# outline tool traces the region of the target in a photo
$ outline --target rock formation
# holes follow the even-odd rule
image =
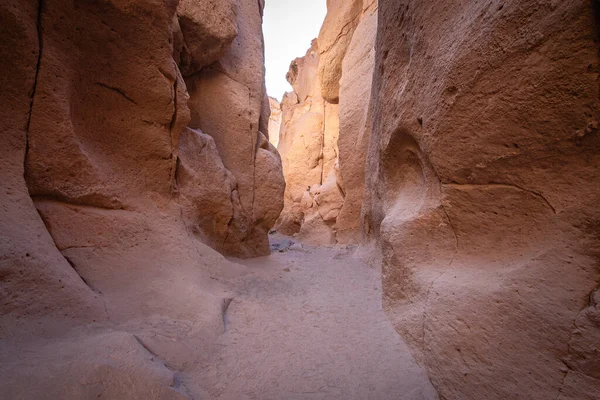
[[[273,97],[269,97],[270,114],[268,126],[269,138],[270,143],[276,148],[278,147],[280,130],[281,130],[282,116],[281,105],[279,101]]]
[[[217,62],[195,73],[185,77],[185,83],[190,95],[191,120],[189,126],[207,133],[213,138],[225,168],[232,173],[231,205],[233,218],[221,226],[223,234],[218,236],[226,253],[244,257],[269,254],[267,233],[274,223],[281,209],[280,196],[274,196],[270,201],[274,204],[263,214],[256,208],[263,206],[255,201],[258,196],[269,202],[264,191],[272,192],[272,184],[284,191],[283,175],[276,176],[271,173],[282,164],[273,146],[261,146],[262,137],[267,137],[269,106],[266,96],[264,78],[264,45],[262,40],[256,40],[262,28],[261,9],[252,1],[240,1],[235,8],[238,15],[238,34],[227,53]],[[210,13],[197,14],[209,24],[219,21],[219,16],[212,16],[212,12],[219,12],[219,7],[212,7]],[[260,159],[262,169],[256,168]]]
[[[360,237],[360,209],[364,187],[364,168],[369,136],[369,119],[368,115],[372,72],[374,64],[374,46],[377,21],[377,3],[373,1],[354,0],[350,2],[328,2],[328,13],[319,36],[305,56],[292,62],[288,78],[294,89],[294,93],[287,93],[282,103],[282,123],[278,148],[282,156],[287,185],[285,199],[285,205],[277,226],[278,230],[287,234],[297,234],[297,238],[309,243],[322,244],[357,242]]]
[[[396,328],[425,367],[442,399],[600,399],[600,185],[600,67],[599,44],[600,6],[596,0],[492,0],[488,1],[330,0],[322,31],[304,56],[293,61],[287,78],[294,88],[279,104],[266,96],[261,25],[264,0],[109,0],[76,2],[64,0],[6,0],[0,3],[0,105],[0,134],[5,141],[0,152],[0,394],[9,399],[68,398],[138,398],[181,399],[221,395],[220,379],[209,394],[197,378],[221,374],[207,366],[220,356],[218,338],[227,330],[227,311],[244,268],[222,256],[250,257],[269,254],[268,232],[276,222],[278,231],[318,245],[359,242],[381,252],[383,304]],[[246,295],[258,303],[256,275],[243,280]],[[289,279],[261,284],[289,295]],[[358,282],[368,298],[380,288]]]
[[[367,161],[363,227],[367,239],[376,239],[382,249],[384,301],[391,318],[423,364],[443,399],[600,399],[599,222],[600,180],[598,3],[590,0],[554,2],[531,0],[460,2],[445,0],[432,3],[409,0],[381,0],[379,7],[379,27],[371,112],[372,129]]]
[[[595,399],[600,397],[600,336],[598,231],[600,190],[594,183],[600,175],[598,52],[598,2],[587,0],[553,3],[536,0],[518,0],[498,2],[438,2],[433,5],[409,0],[380,2],[378,24],[374,2],[331,0],[321,34],[305,57],[293,61],[288,76],[295,92],[286,94],[281,106],[283,117],[279,147],[288,184],[284,210],[278,222],[279,230],[305,241],[320,244],[357,241],[361,225],[364,245],[376,244],[382,254],[385,307],[400,333],[406,338],[419,360],[426,366],[442,398],[522,398]]]
[[[277,226],[278,230],[286,234],[294,234],[305,228],[300,234],[304,240],[320,244],[335,242],[330,222],[335,221],[336,214],[326,215],[320,213],[316,197],[321,195],[321,186],[329,177],[333,177],[334,185],[330,187],[337,195],[338,203],[337,210],[341,205],[341,192],[335,183],[335,164],[337,156],[337,138],[338,132],[337,105],[327,104],[320,95],[321,89],[317,74],[319,60],[317,42],[313,42],[305,57],[296,59],[292,63],[287,78],[295,91],[291,93],[286,93],[282,102],[282,121],[278,147],[283,161],[283,169],[286,180],[284,209]]]
[[[265,92],[262,34],[262,3],[250,0],[204,1],[109,0],[97,2],[72,2],[64,0],[10,1],[0,3],[0,30],[2,55],[0,131],[5,144],[0,152],[2,196],[0,203],[0,352],[3,362],[0,391],[9,398],[89,398],[103,395],[112,398],[187,398],[178,373],[184,373],[211,351],[210,341],[224,330],[223,314],[231,298],[226,275],[237,268],[207,245],[226,255],[248,257],[269,254],[267,234],[281,211],[284,184],[279,154],[267,141],[268,103]],[[35,376],[40,385],[23,384]],[[23,366],[36,363],[45,360],[38,369]]]

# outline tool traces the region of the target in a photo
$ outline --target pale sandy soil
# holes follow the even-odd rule
[[[0,337],[0,400],[76,399],[133,400],[221,399],[225,400],[366,399],[436,400],[437,396],[423,369],[416,364],[408,349],[382,310],[380,272],[362,263],[350,248],[300,246],[283,237],[271,236],[274,248],[285,247],[282,252],[275,250],[271,256],[252,260],[227,262],[218,256],[211,268],[211,278],[204,289],[192,285],[192,294],[185,291],[187,286],[173,281],[169,295],[173,300],[162,314],[129,319],[124,322],[83,326],[57,338],[22,340]],[[118,304],[106,310],[114,315],[124,304]],[[175,318],[177,309],[182,309],[181,317]],[[168,302],[170,298],[161,298],[160,302]]]
[[[353,250],[339,247],[317,248],[296,245],[282,252],[274,251],[270,257],[235,262],[245,264],[249,270],[236,284],[237,293],[225,313],[225,333],[217,339],[218,351],[194,372],[185,373],[183,377],[186,386],[191,393],[204,392],[206,398],[234,399],[437,399],[437,395],[428,380],[424,370],[416,364],[407,347],[395,330],[382,310],[380,272],[364,264],[352,255]],[[285,238],[272,236],[272,244],[285,247]]]

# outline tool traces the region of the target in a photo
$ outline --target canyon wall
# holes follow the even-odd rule
[[[550,1],[542,0],[452,1],[381,0],[371,112],[372,129],[367,159],[363,223],[365,240],[377,240],[383,255],[384,304],[395,325],[427,369],[442,399],[600,399],[600,243],[600,185],[599,88],[598,3],[590,0]]]
[[[296,234],[297,239],[314,244],[325,244],[358,242],[360,238],[360,210],[364,188],[364,171],[366,151],[368,145],[370,120],[368,115],[372,73],[374,64],[374,46],[377,23],[377,1],[354,0],[349,2],[328,1],[328,12],[319,36],[312,44],[306,55],[293,61],[287,77],[294,91],[285,95],[281,105],[282,118],[278,148],[282,156],[284,172],[286,179],[285,205],[277,225],[278,230],[286,234]]]
[[[270,143],[276,148],[278,147],[279,139],[279,135],[281,128],[282,118],[282,114],[281,105],[279,101],[273,97],[269,97],[269,104],[271,113],[270,113],[268,126],[269,138]]]
[[[223,314],[231,300],[226,274],[238,268],[213,249],[229,256],[248,257],[270,254],[267,234],[281,211],[284,184],[279,155],[268,139],[269,103],[265,93],[262,33],[262,3],[254,0],[204,1],[109,0],[86,2],[61,0],[7,1],[0,4],[0,34],[2,38],[0,132],[5,143],[0,153],[2,195],[0,211],[0,352],[3,360],[1,392],[11,398],[63,398],[103,396],[113,398],[187,398],[180,376],[211,351],[210,341],[224,330]]]

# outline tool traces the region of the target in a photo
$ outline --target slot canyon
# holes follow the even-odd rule
[[[0,133],[4,144],[0,150],[0,399],[206,399],[599,400],[600,396],[600,4],[599,0],[319,0],[327,10],[318,33],[289,64],[286,93],[268,93],[265,18],[269,6],[278,4],[285,13],[287,0],[0,0]],[[295,24],[278,33],[284,39],[301,29]]]

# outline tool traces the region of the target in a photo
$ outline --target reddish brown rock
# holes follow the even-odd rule
[[[106,396],[117,398],[188,398],[181,377],[217,349],[213,342],[225,329],[224,313],[232,297],[229,282],[241,269],[213,250],[248,257],[269,254],[267,234],[281,209],[284,184],[279,156],[266,140],[265,100],[260,5],[254,1],[199,3],[146,0],[73,3],[65,0],[46,0],[40,3],[10,1],[0,6],[0,48],[12,57],[0,61],[2,87],[0,132],[5,143],[0,155],[3,196],[0,200],[0,357],[4,361],[0,391],[13,398],[70,398]],[[225,87],[214,93],[213,102],[235,104],[245,89],[243,107],[227,109],[233,115],[239,111],[247,114],[242,131],[234,124],[217,125],[224,131],[207,132],[186,128],[192,117],[206,111],[206,119],[217,119],[210,109],[200,110],[188,107],[189,92],[180,70],[197,75],[214,71],[235,78],[244,89],[225,93]],[[231,27],[223,23],[232,17],[237,38],[230,50]],[[217,39],[200,43],[209,30]],[[228,135],[236,145],[227,148]]]
[[[594,399],[599,397],[597,296],[599,273],[598,231],[600,190],[594,183],[600,178],[600,143],[597,131],[600,104],[598,94],[597,3],[585,0],[551,3],[533,0],[496,3],[443,1],[430,4],[416,1],[381,1],[372,111],[373,128],[368,155],[363,225],[368,238],[377,238],[383,253],[384,303],[394,322],[427,369],[442,398]]]
[[[26,340],[36,336],[52,334],[82,323],[104,319],[102,304],[93,291],[89,289],[56,248],[36,210],[28,192],[24,177],[27,173],[25,167],[33,101],[39,82],[40,41],[37,27],[38,9],[33,2],[9,1],[0,4],[0,50],[11,57],[3,57],[0,61],[0,83],[3,89],[0,93],[0,135],[3,141],[0,151],[0,256],[0,335],[3,340],[12,337]]]
[[[237,182],[232,173],[225,168],[215,144],[213,138],[199,131],[187,128],[181,136],[179,151],[179,159],[176,177],[180,195],[179,199],[188,228],[198,236],[201,241],[222,252],[229,250],[226,241],[230,232],[230,225],[242,212],[237,189]]]
[[[56,0],[44,2],[40,23],[43,43],[37,85],[31,118],[27,159],[27,181],[32,197],[51,197],[67,202],[114,209],[124,208],[133,209],[150,191],[166,195],[171,191],[178,131],[186,125],[176,126],[177,110],[177,67],[171,58],[170,27],[175,10],[173,4],[156,5],[149,1],[138,3],[136,13],[126,3],[88,4],[76,7]],[[137,12],[143,12],[155,20],[153,24],[140,24]],[[147,63],[147,54],[153,54],[154,62]],[[178,104],[185,107],[185,99]]]
[[[191,119],[190,126],[201,130],[213,138],[224,165],[235,176],[241,209],[228,234],[224,245],[228,254],[244,257],[270,254],[267,234],[270,227],[266,227],[271,218],[256,212],[256,193],[264,189],[254,185],[277,185],[282,192],[285,184],[281,173],[276,182],[266,182],[256,178],[262,174],[269,174],[275,169],[279,168],[277,158],[257,158],[261,128],[267,131],[268,119],[263,111],[268,109],[268,104],[265,100],[263,45],[261,32],[262,16],[255,2],[247,0],[238,3],[238,34],[227,54],[216,63],[191,76],[185,78],[190,96]],[[271,198],[268,204],[259,205],[267,214],[279,214],[283,205],[280,198]],[[267,170],[257,170],[257,162],[261,164]],[[266,137],[269,132],[262,132]]]
[[[183,38],[180,63],[180,68],[183,75],[189,75],[198,71],[203,67],[217,61],[226,54],[231,44],[238,34],[237,5],[236,0],[207,0],[203,1],[179,0],[177,8],[177,17]]]

